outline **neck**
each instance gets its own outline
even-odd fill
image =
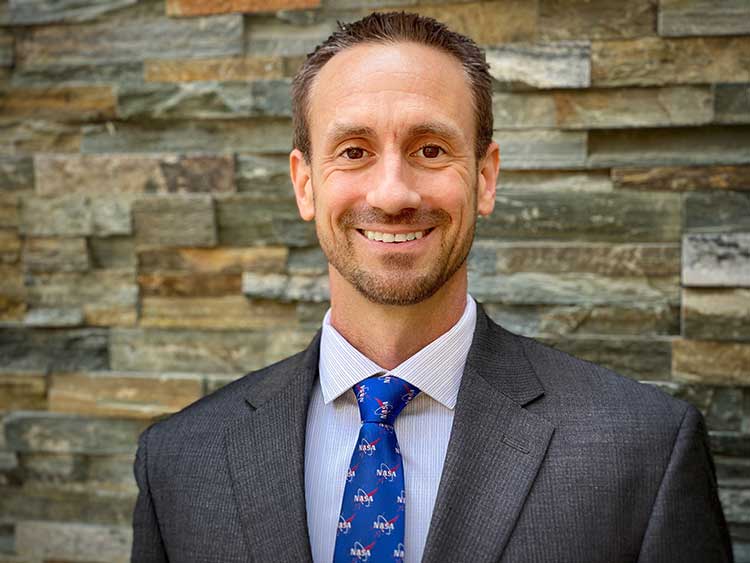
[[[454,326],[465,310],[467,290],[466,264],[463,265],[433,296],[417,304],[406,306],[392,306],[373,303],[359,293],[330,266],[331,298],[331,325],[355,348],[384,369],[393,369]]]

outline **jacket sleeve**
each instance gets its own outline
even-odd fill
[[[670,458],[655,499],[638,558],[639,563],[675,562],[716,563],[733,561],[731,543],[727,526],[719,500],[714,465],[708,448],[706,431],[702,415],[693,407],[688,406],[677,433]]]
[[[168,558],[165,550],[151,493],[148,475],[147,453],[148,435],[152,428],[148,428],[140,437],[134,465],[134,472],[139,491],[133,515],[133,542],[131,556],[131,563],[146,563],[167,562]]]

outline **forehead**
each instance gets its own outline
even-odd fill
[[[348,48],[331,58],[322,68],[311,86],[309,100],[310,134],[314,144],[325,138],[327,129],[343,125],[356,126],[395,134],[397,129],[412,129],[427,121],[432,123],[440,122],[464,133],[467,142],[472,141],[474,126],[473,97],[466,72],[457,58],[436,48],[408,42],[386,44],[370,43]]]

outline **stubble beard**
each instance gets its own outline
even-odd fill
[[[376,264],[370,269],[359,263],[355,253],[352,237],[361,236],[352,226],[359,224],[376,223],[404,226],[422,224],[435,224],[440,229],[450,223],[450,216],[444,210],[406,210],[397,216],[386,215],[375,209],[370,208],[360,211],[349,210],[339,219],[338,228],[346,235],[342,241],[332,241],[317,229],[318,238],[322,249],[332,267],[363,296],[373,303],[381,305],[404,306],[414,305],[431,297],[453,277],[466,261],[472,245],[475,231],[475,222],[464,236],[455,240],[455,247],[452,252],[448,240],[440,240],[440,252],[427,271],[420,273],[413,271],[415,261],[413,257],[395,253],[382,259],[380,264]],[[427,236],[438,236],[437,232]]]

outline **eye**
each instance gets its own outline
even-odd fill
[[[348,147],[342,151],[339,155],[344,157],[350,160],[359,160],[366,156],[367,152],[366,150],[360,147],[352,146],[353,147]]]
[[[430,159],[434,159],[438,157],[445,152],[443,148],[437,145],[428,144],[421,147],[413,154],[417,154],[421,152],[423,157]]]

